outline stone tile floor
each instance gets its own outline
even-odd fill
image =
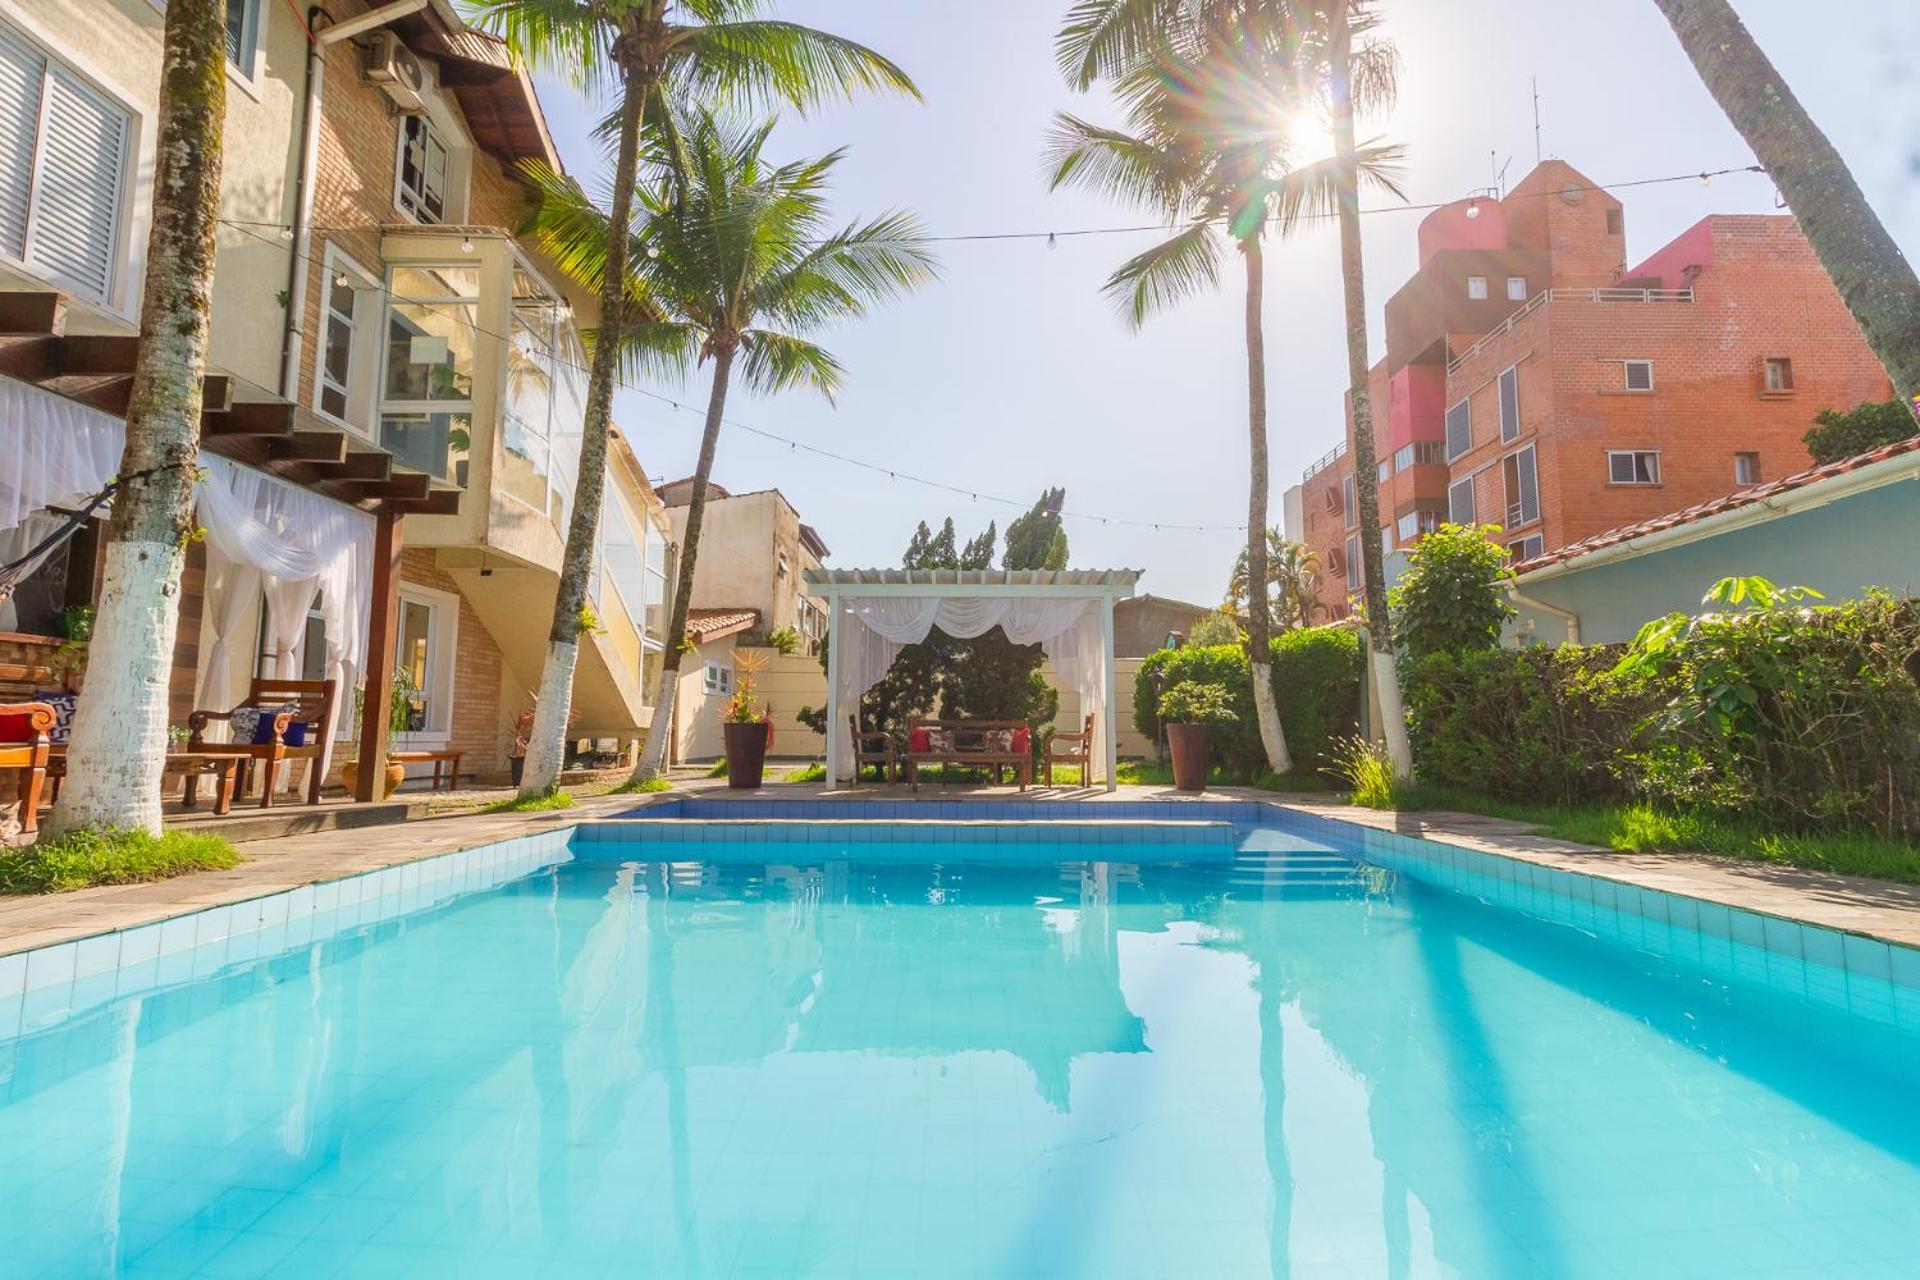
[[[1178,800],[1202,807],[1211,800],[1274,800],[1323,816],[1696,898],[1912,946],[1920,946],[1920,887],[1702,856],[1616,853],[1534,835],[1527,824],[1461,813],[1395,814],[1359,809],[1325,798],[1220,788],[1196,798],[1159,787],[1029,789],[924,785],[917,795],[902,787],[865,787],[837,798],[979,801],[985,818],[996,801],[1050,799],[1105,801]],[[726,793],[724,782],[682,778],[670,794],[585,797],[569,810],[535,814],[457,814],[347,830],[326,830],[249,840],[240,846],[245,861],[229,871],[202,873],[149,884],[103,887],[50,896],[0,897],[0,955],[150,922],[155,920],[613,814],[654,800]],[[805,801],[825,793],[819,784],[787,784],[738,795]]]

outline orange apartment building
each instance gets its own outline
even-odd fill
[[[1419,227],[1420,270],[1385,304],[1387,355],[1371,372],[1384,544],[1391,553],[1446,521],[1496,525],[1518,563],[1622,524],[1648,519],[1803,469],[1811,461],[1801,439],[1818,411],[1888,398],[1892,386],[1791,216],[1713,215],[1629,269],[1623,204],[1569,165],[1557,160],[1541,164],[1505,197],[1461,201],[1433,212]],[[1299,524],[1287,532],[1319,553],[1329,616],[1345,616],[1360,586],[1359,535],[1348,440],[1309,469],[1285,505]]]

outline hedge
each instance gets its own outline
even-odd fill
[[[1320,627],[1289,631],[1273,639],[1271,669],[1275,699],[1296,772],[1316,771],[1329,762],[1334,740],[1356,730],[1362,669],[1360,637],[1349,627]],[[1224,645],[1159,650],[1145,658],[1133,687],[1134,727],[1144,736],[1156,738],[1160,727],[1155,712],[1156,691],[1186,680],[1225,688],[1236,722],[1214,728],[1212,762],[1245,781],[1267,773],[1266,755],[1260,742],[1248,660],[1242,645]]]

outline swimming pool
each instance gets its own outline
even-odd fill
[[[1912,1276],[1920,1270],[1920,962],[1898,948],[1258,806],[996,805],[983,825],[980,806],[693,803],[471,851],[0,962],[0,1272],[10,1275],[1376,1277]]]

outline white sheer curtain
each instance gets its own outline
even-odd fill
[[[65,517],[46,512],[28,514],[15,528],[0,531],[0,565],[9,565],[25,556],[37,545],[65,522]],[[0,600],[0,631],[19,631],[16,603],[12,595]],[[33,573],[52,552],[40,553],[21,568],[21,577]]]
[[[196,490],[196,512],[211,550],[231,564],[255,571],[247,590],[263,590],[268,604],[267,630],[278,656],[277,675],[290,679],[300,674],[294,653],[316,599],[327,631],[327,674],[337,682],[336,708],[350,696],[356,672],[363,667],[370,600],[375,520],[366,513],[212,454],[198,459],[205,473]],[[0,535],[23,525],[32,514],[95,493],[115,476],[125,446],[123,420],[11,378],[0,379]],[[208,693],[227,696],[235,641],[223,624],[243,616],[238,602],[228,593],[215,601],[217,635],[207,683]],[[240,589],[244,575],[233,575],[233,589]]]
[[[839,617],[833,621],[840,634],[836,671],[840,714],[829,727],[831,748],[840,778],[853,777],[854,749],[845,720],[858,706],[860,698],[884,677],[903,647],[924,640],[935,627],[959,639],[975,638],[998,626],[1013,644],[1040,644],[1064,684],[1072,687],[1095,716],[1094,760],[1104,760],[1105,735],[1111,732],[1109,710],[1104,704],[1104,650],[1101,611],[1094,597],[979,596],[975,597],[842,596]]]

